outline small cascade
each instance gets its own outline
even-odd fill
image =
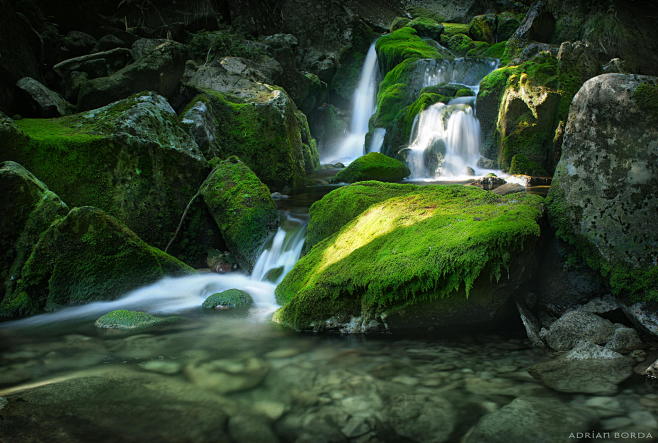
[[[490,171],[477,167],[480,157],[481,135],[480,124],[475,112],[477,93],[481,79],[497,67],[498,62],[494,59],[463,59],[432,61],[426,65],[421,86],[426,87],[444,83],[468,86],[476,95],[456,98],[447,103],[435,103],[416,116],[406,152],[406,160],[411,172],[410,178],[414,180],[453,179],[465,179],[474,175],[481,175]]]
[[[371,140],[370,145],[367,152],[381,152],[381,148],[382,148],[386,133],[386,128],[375,128]]]
[[[214,273],[202,273],[181,277],[167,277],[147,286],[132,291],[114,301],[95,302],[79,306],[65,308],[53,313],[43,314],[15,321],[0,323],[0,328],[27,327],[51,324],[64,321],[73,321],[92,320],[112,310],[123,309],[149,312],[155,314],[170,315],[199,308],[203,302],[209,295],[229,289],[242,289],[253,297],[255,307],[251,310],[252,318],[264,319],[277,308],[274,293],[276,286],[290,270],[299,259],[305,239],[306,224],[304,220],[285,214],[285,219],[273,238],[271,244],[262,252],[251,274],[235,273],[218,274]]]
[[[321,162],[326,164],[340,162],[347,164],[365,154],[365,140],[368,129],[369,120],[376,110],[376,98],[379,73],[377,55],[374,42],[370,47],[363,65],[358,85],[353,97],[352,114],[349,132],[342,142],[330,148],[322,155]]]

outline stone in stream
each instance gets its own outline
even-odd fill
[[[570,351],[564,355],[554,359],[534,365],[528,371],[535,378],[550,388],[560,392],[573,393],[583,393],[604,395],[615,394],[619,384],[631,376],[633,371],[633,360],[609,349],[582,340]]]
[[[457,423],[457,417],[453,405],[448,401],[435,395],[415,394],[404,394],[392,399],[389,407],[386,408],[386,423],[394,430],[397,435],[412,440],[433,443],[447,442]]]
[[[124,310],[115,310],[101,316],[95,322],[95,326],[102,329],[121,329],[125,330],[134,329],[144,329],[174,323],[180,319],[176,317],[158,317],[144,312]]]
[[[230,436],[235,443],[277,443],[279,440],[265,420],[258,416],[242,415],[234,415],[229,418],[228,429]]]
[[[612,336],[605,346],[607,348],[620,353],[625,354],[629,353],[632,351],[643,347],[643,343],[635,329],[629,328],[619,324],[615,324],[615,329]]]
[[[529,442],[544,443],[568,443],[572,441],[571,434],[590,430],[595,417],[584,408],[573,407],[556,399],[544,397],[522,397],[514,400],[500,409],[484,416],[479,421],[466,435],[463,440],[464,443],[525,443]]]
[[[241,391],[253,388],[257,386],[262,382],[269,370],[267,363],[260,359],[252,357],[240,360],[215,360],[203,362],[192,362],[185,367],[184,372],[193,384],[216,391],[222,394]]]
[[[572,311],[565,314],[552,324],[546,333],[542,337],[549,347],[558,351],[566,351],[572,349],[579,341],[584,340],[597,344],[604,344],[611,338],[615,330],[613,323],[594,314],[578,311]]]
[[[462,328],[484,328],[505,325],[517,317],[511,294],[533,274],[535,259],[533,247],[540,234],[541,198],[530,194],[501,196],[473,187],[457,185],[441,186],[423,186],[362,182],[334,190],[312,206],[306,243],[311,249],[286,276],[276,290],[277,299],[284,307],[275,314],[275,321],[300,330],[340,330],[358,332],[382,330],[454,333]]]
[[[383,154],[375,152],[371,152],[356,159],[345,169],[338,172],[333,181],[338,183],[343,182],[351,183],[360,181],[371,180],[376,180],[386,182],[398,182],[409,176],[410,172],[408,167],[403,162]]]
[[[230,310],[230,311],[247,309],[253,305],[253,299],[247,292],[237,289],[230,289],[225,291],[213,294],[206,298],[202,305],[202,309],[210,311],[225,311]]]

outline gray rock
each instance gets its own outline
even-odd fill
[[[185,367],[184,371],[186,376],[196,385],[219,392],[223,394],[251,389],[257,386],[261,383],[268,372],[269,368],[263,360],[256,358],[248,358],[241,360],[215,360],[207,362],[194,362]]]
[[[431,443],[446,442],[456,425],[456,415],[453,405],[445,399],[432,395],[418,394],[398,395],[392,399],[386,412],[387,416],[387,422],[399,436],[415,441],[421,441]]]
[[[498,187],[493,190],[494,193],[500,195],[505,195],[522,192],[525,192],[525,187],[519,184],[515,183],[506,183]]]
[[[577,393],[586,393],[604,395],[615,394],[617,390],[617,385],[632,375],[633,360],[618,353],[594,344],[582,341],[565,355],[533,366],[528,370],[532,376],[552,389],[560,392]]]
[[[543,338],[550,348],[559,351],[564,351],[572,349],[579,341],[584,340],[598,344],[606,343],[610,338],[614,331],[614,325],[609,321],[591,313],[576,311],[572,311],[565,314],[552,324]]]
[[[620,303],[610,295],[605,295],[589,300],[589,301],[576,309],[580,311],[592,313],[597,314],[601,314],[611,312],[621,307]]]
[[[623,310],[627,317],[641,330],[658,337],[658,310],[655,303],[643,303],[641,302],[630,305],[624,305]]]
[[[605,347],[619,353],[626,354],[643,346],[643,344],[636,330],[622,325],[616,324],[615,327],[616,327],[610,340],[606,343]]]
[[[490,176],[486,176],[479,179],[473,182],[472,185],[480,187],[485,190],[493,190],[507,183],[506,182],[505,179],[492,175]]]
[[[531,311],[524,304],[517,302],[516,305],[523,324],[528,338],[533,345],[533,346],[545,348],[545,344],[540,336],[541,324]]]
[[[602,73],[630,73],[630,71],[626,65],[625,61],[619,58],[613,58],[607,63],[602,67]]]
[[[101,37],[98,41],[96,45],[96,51],[105,51],[125,46],[125,42],[114,34],[108,34]]]
[[[591,415],[583,408],[574,407],[552,398],[529,398],[518,398],[498,410],[484,416],[468,433],[464,439],[464,443],[524,443],[528,442],[547,443],[571,442],[570,434],[588,430],[593,420]]]
[[[536,1],[529,9],[520,25],[510,39],[521,42],[528,41],[548,42],[553,32],[555,21],[551,14],[547,10],[546,5],[544,1]]]
[[[551,221],[562,239],[573,242],[577,238],[581,249],[590,248],[589,257],[597,257],[595,267],[612,270],[607,276],[618,293],[628,296],[643,297],[656,290],[654,279],[649,276],[658,261],[658,230],[646,230],[655,223],[655,216],[658,212],[658,200],[654,197],[658,192],[658,118],[651,106],[651,94],[658,89],[658,77],[617,74],[604,74],[586,81],[573,99],[562,145],[562,155],[557,167],[548,199],[548,211]]]
[[[56,92],[51,90],[41,83],[30,77],[24,77],[17,82],[16,86],[25,92],[31,101],[28,105],[34,114],[39,117],[57,117],[70,114],[74,111],[74,107],[64,99]]]

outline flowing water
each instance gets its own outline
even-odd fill
[[[585,409],[611,430],[657,433],[658,396],[655,387],[634,378],[625,383],[618,394],[605,396],[559,394],[542,386],[529,375],[526,368],[548,357],[544,351],[534,348],[522,334],[441,338],[397,339],[392,337],[320,336],[300,334],[283,329],[266,320],[275,305],[273,293],[276,284],[265,281],[269,270],[281,268],[284,275],[298,258],[304,241],[305,217],[303,209],[332,188],[318,188],[278,203],[287,210],[285,220],[261,256],[252,274],[201,274],[180,278],[169,278],[137,290],[116,301],[92,304],[2,325],[0,335],[0,441],[25,441],[74,442],[158,441],[165,442],[314,442],[318,441],[393,442],[459,441],[483,416],[496,412],[519,397],[563,410],[574,407]],[[159,329],[121,333],[95,329],[93,320],[107,310],[119,308],[138,309],[167,314],[177,313],[183,320]],[[199,307],[205,296],[217,291],[235,287],[248,291],[257,304],[248,317],[239,317],[225,312],[203,313]],[[519,424],[525,433],[558,432],[532,422]],[[554,441],[569,440],[560,433]]]
[[[465,59],[435,61],[426,65],[422,83],[423,87],[445,84],[465,86],[472,90],[476,95],[452,99],[448,104],[438,103],[427,108],[416,117],[406,152],[406,161],[411,172],[410,180],[426,180],[447,179],[460,180],[477,175],[483,175],[492,171],[477,167],[480,158],[481,136],[480,124],[476,114],[476,98],[480,82],[484,76],[496,68],[498,62],[493,59]]]
[[[368,124],[371,116],[376,112],[376,97],[378,85],[379,72],[377,55],[374,42],[368,50],[360,76],[359,82],[354,94],[351,121],[349,132],[341,142],[322,153],[321,162],[325,164],[340,162],[344,164],[348,164],[357,158],[365,154],[365,141],[369,129]]]

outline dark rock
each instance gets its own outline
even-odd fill
[[[523,42],[531,41],[549,42],[555,27],[555,20],[551,13],[547,9],[545,2],[540,0],[535,2],[528,11],[522,22],[510,39]]]
[[[495,176],[485,176],[471,183],[471,185],[480,187],[485,190],[493,190],[507,183],[503,178]]]
[[[392,398],[390,407],[386,409],[387,422],[398,436],[415,441],[438,443],[447,442],[457,423],[457,418],[453,406],[449,401],[434,395],[412,394],[406,394]]]
[[[506,195],[514,193],[525,192],[525,187],[517,183],[506,183],[493,189],[493,192],[499,195]]]
[[[124,47],[126,46],[126,42],[125,42],[114,34],[108,34],[101,37],[97,42],[95,50],[98,52],[102,51],[106,51],[117,48]]]
[[[36,80],[30,77],[24,77],[17,82],[17,87],[24,91],[27,97],[26,109],[31,109],[31,116],[44,117],[56,117],[71,114],[75,108],[60,96],[57,92],[51,90]]]
[[[84,32],[78,31],[70,31],[64,38],[62,43],[65,49],[71,56],[75,57],[89,53],[93,51],[97,43],[96,39],[92,36]]]

